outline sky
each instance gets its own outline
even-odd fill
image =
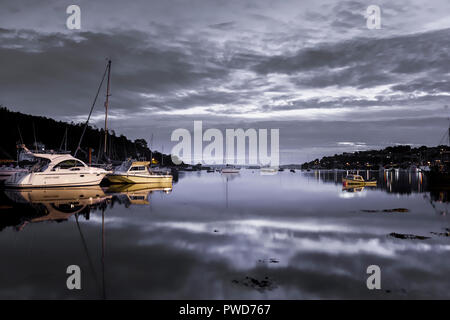
[[[112,59],[109,126],[117,135],[123,134],[132,139],[145,138],[154,149],[167,152],[177,143],[170,141],[171,133],[178,128],[185,128],[193,132],[193,120],[201,120],[206,128],[280,129],[280,163],[298,163],[337,153],[381,148],[391,145],[402,144],[436,146],[448,127],[450,84],[450,4],[448,0],[411,1],[251,0],[98,1],[24,1],[0,0],[0,104],[12,110],[74,122],[85,122],[108,58]],[[378,5],[381,10],[381,29],[371,29],[367,27],[365,14],[368,5]],[[74,3],[81,8],[81,29],[68,30],[66,8]],[[104,91],[94,110],[92,123],[101,128],[104,117]]]

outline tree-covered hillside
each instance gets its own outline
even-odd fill
[[[23,143],[31,150],[35,148],[35,143],[45,145],[47,150],[64,150],[67,144],[67,150],[73,153],[76,149],[84,127],[85,123],[68,123],[54,120],[49,118],[29,115],[18,112],[14,112],[0,106],[0,134],[1,138],[0,149],[0,159],[16,160],[16,145]],[[148,147],[145,139],[137,139],[133,141],[122,135],[116,136],[113,130],[109,130],[107,148],[107,156],[112,160],[121,161],[129,157],[150,160],[152,156],[160,164],[162,159],[162,154],[158,152],[152,153]],[[93,148],[92,154],[95,159],[100,154],[100,158],[104,158],[103,153],[104,130],[88,126],[85,133],[81,147],[81,151],[78,150],[77,157],[86,161],[88,156],[88,149]],[[169,155],[164,155],[164,165],[173,165]],[[67,140],[65,138],[67,131]]]

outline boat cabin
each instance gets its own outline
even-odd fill
[[[116,171],[118,172],[127,173],[132,173],[136,174],[141,173],[149,173],[149,168],[150,162],[148,161],[133,161],[129,160],[124,162],[118,167]]]
[[[364,180],[362,176],[358,175],[347,175],[346,178],[347,180],[351,180],[364,182]]]
[[[36,163],[30,168],[32,172],[57,171],[65,170],[74,171],[78,171],[86,169],[87,165],[83,162],[67,154],[62,155],[60,154],[34,154],[34,158],[36,159]]]

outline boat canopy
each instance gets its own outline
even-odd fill
[[[88,167],[85,163],[78,159],[68,154],[60,155],[62,154],[33,154],[38,161],[31,169],[32,172],[42,172],[48,169],[54,171],[57,169],[69,169],[79,167],[77,168],[84,167]]]
[[[147,168],[150,164],[150,162],[148,161],[137,161],[130,159],[129,159],[125,161],[115,170],[118,172],[127,172],[133,167],[143,167]]]
[[[150,161],[135,161],[133,162],[132,163],[133,168],[135,166],[148,166],[150,165]]]
[[[363,177],[359,175],[348,175],[347,174],[346,179],[355,180],[364,181]]]

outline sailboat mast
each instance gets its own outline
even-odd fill
[[[106,156],[107,148],[107,137],[108,133],[107,128],[108,110],[110,91],[110,82],[111,64],[111,60],[108,60],[108,74],[107,87],[107,91],[105,105],[105,127],[104,146],[104,153]]]

